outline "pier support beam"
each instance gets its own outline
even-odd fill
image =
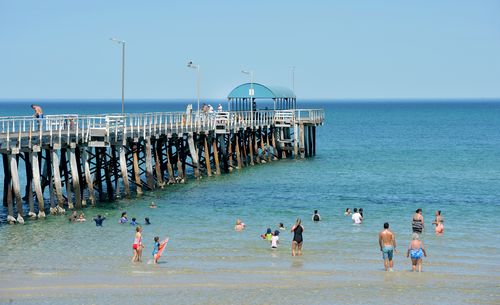
[[[221,174],[219,161],[218,144],[218,137],[215,133],[214,136],[212,140],[213,152],[214,164],[215,162],[216,175],[220,175]]]
[[[76,208],[81,209],[82,205],[79,176],[77,163],[76,159],[75,148],[71,148],[70,151],[70,166],[71,170],[72,182],[74,193],[76,205]]]
[[[93,178],[90,171],[89,154],[86,148],[85,150],[84,148],[82,156],[83,158],[84,169],[85,179],[88,190],[90,203],[93,207],[95,205],[94,184]]]
[[[36,218],[36,214],[33,212],[35,211],[33,193],[33,184],[32,165],[30,155],[30,153],[26,152],[24,154],[25,167],[26,179],[25,197],[28,202],[29,210],[29,216],[32,218]]]
[[[132,148],[133,160],[133,169],[137,195],[139,196],[143,194],[142,187],[142,183],[140,178],[139,165],[139,155],[138,157],[139,149],[139,145],[138,143],[134,143]]]
[[[193,133],[189,133],[188,137],[187,141],[188,140],[189,149],[191,156],[194,169],[194,173],[196,178],[199,178],[199,167],[198,150],[196,149],[193,137],[194,137]]]
[[[304,125],[302,124],[300,124],[300,143],[299,141],[300,147],[300,156],[302,159],[306,156],[304,156],[305,152],[305,144]]]
[[[236,168],[241,169],[242,167],[242,163],[240,151],[240,145],[239,136],[239,131],[235,133],[235,155],[236,153],[238,167]]]
[[[45,217],[44,208],[44,201],[41,184],[41,180],[39,168],[40,168],[38,154],[38,152],[36,151],[30,153],[33,182],[34,187],[38,204],[38,211],[39,209],[38,217],[41,218]]]
[[[144,148],[145,152],[145,163],[146,175],[147,185],[149,189],[153,190],[155,187],[153,174],[152,159],[151,138],[149,135],[145,140],[145,144]]]
[[[12,188],[13,192],[16,203],[17,214],[22,216],[24,215],[22,198],[20,188],[20,183],[18,171],[17,156],[17,154],[10,154],[9,157],[10,172],[12,181]],[[13,216],[12,214],[9,214],[9,215]],[[10,209],[9,208],[9,213],[10,213]]]
[[[121,145],[119,151],[119,158],[120,168],[122,179],[124,190],[125,196],[130,199],[130,188],[128,176],[127,166],[126,151],[126,147],[123,145]]]
[[[63,199],[61,180],[59,156],[56,149],[53,149],[51,153],[53,178],[55,194],[57,199],[57,205],[61,208],[65,207],[64,206],[64,197]]]
[[[207,172],[207,174],[210,178],[212,175],[212,173],[210,161],[210,154],[208,142],[208,138],[209,138],[207,134],[205,134],[204,137],[204,155]]]

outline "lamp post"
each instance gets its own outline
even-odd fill
[[[187,67],[198,70],[197,71],[197,112],[198,118],[200,115],[200,65],[196,64],[192,64],[194,63],[191,61],[189,61],[187,65]]]
[[[110,38],[110,40],[122,45],[122,116],[124,113],[124,87],[125,69],[125,49],[126,41],[120,40],[116,38]]]
[[[250,75],[250,83],[249,96],[250,100],[251,116],[251,123],[253,127],[253,98],[254,94],[253,83],[253,71],[242,70],[241,72],[244,74]]]

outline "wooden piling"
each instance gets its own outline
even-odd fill
[[[124,190],[125,196],[129,199],[131,194],[130,191],[130,186],[128,176],[128,171],[126,153],[126,149],[125,145],[120,145],[119,150],[119,156],[120,168]]]
[[[205,134],[204,137],[204,155],[207,172],[207,174],[210,178],[212,175],[212,173],[210,159],[210,154],[208,142],[208,134]]]
[[[64,148],[63,148],[59,151],[61,152],[60,161],[60,169],[62,173],[62,177],[64,178],[64,184],[66,191],[66,193],[68,208],[73,210],[74,206],[72,202],[72,191],[69,179],[69,173],[67,165],[67,153],[68,151]]]
[[[304,149],[305,145],[304,136],[304,125],[302,124],[300,124],[300,143],[299,141],[300,147],[300,157],[302,158],[306,157],[304,155]]]
[[[88,150],[84,148],[82,158],[83,156],[84,171],[86,184],[88,189],[89,199],[90,202],[92,206],[95,206],[94,183],[93,178],[90,171],[89,156]]]
[[[220,175],[221,174],[219,160],[218,145],[218,135],[216,134],[214,134],[214,136],[212,140],[212,147],[214,162],[215,163],[216,175]]]
[[[34,187],[37,200],[38,204],[39,216],[40,214],[41,216],[40,211],[44,211],[44,200],[42,191],[41,182],[39,162],[38,154],[36,151],[30,153],[33,182]]]
[[[75,148],[70,148],[70,165],[72,178],[72,182],[74,193],[76,205],[76,208],[81,209],[82,205],[79,176],[77,163],[76,159]]]
[[[194,170],[194,174],[196,178],[199,178],[199,164],[198,151],[195,146],[194,139],[195,135],[193,133],[189,133],[187,139],[190,153]]]
[[[114,191],[111,179],[112,167],[113,167],[112,162],[108,161],[107,150],[106,148],[101,148],[102,157],[104,165],[104,170],[106,186],[106,192],[108,199],[108,201],[114,201]]]
[[[162,188],[163,188],[164,182],[163,183],[164,170],[162,150],[163,143],[161,138],[157,138],[153,143],[153,147],[155,162],[155,172],[157,181],[157,185]]]
[[[316,154],[316,126],[312,126],[312,130],[313,130],[312,134],[313,142],[313,156],[317,155]]]
[[[25,197],[28,202],[29,210],[29,216],[31,217],[35,216],[36,217],[34,204],[33,191],[33,183],[32,166],[31,162],[30,153],[25,151],[24,155],[25,167],[26,178]]]
[[[229,133],[231,134],[228,134],[227,142],[228,148],[227,147],[228,153],[228,163],[229,171],[232,171],[233,169],[233,151],[232,146],[233,148],[232,141],[232,137],[233,139],[232,134],[235,138],[235,134]]]
[[[12,188],[16,204],[17,213],[22,216],[24,215],[22,198],[20,188],[20,183],[18,171],[17,154],[10,154],[9,157],[10,172],[12,181]]]
[[[142,187],[142,183],[140,178],[139,165],[139,155],[138,157],[139,149],[139,145],[138,143],[134,143],[132,149],[133,161],[133,165],[134,179],[136,187],[136,192],[138,196],[142,195],[143,194]]]
[[[152,190],[153,189],[155,188],[154,178],[153,176],[152,155],[151,142],[151,138],[149,135],[145,140],[145,144],[144,148],[145,152],[145,159],[146,179],[148,188]]]
[[[253,134],[254,142],[254,150],[256,158],[256,162],[259,163],[261,163],[261,159],[259,151],[258,141],[259,135],[261,132],[261,128],[260,126],[254,130],[254,136]]]
[[[248,147],[250,159],[250,163],[253,167],[254,163],[254,159],[253,146],[253,135],[254,131],[253,127],[251,127],[248,132]]]
[[[242,167],[242,162],[241,158],[240,149],[239,136],[238,138],[239,131],[235,133],[235,155],[236,153],[238,167],[236,168],[241,169]]]
[[[177,141],[176,151],[177,161],[177,177],[181,179],[185,179],[184,173],[184,169],[183,162],[184,164],[183,152],[182,152],[184,147],[183,146],[183,137],[181,136]]]
[[[95,183],[97,183],[99,199],[99,201],[104,201],[104,196],[102,180],[102,159],[101,148],[97,147],[95,149],[95,163],[96,161],[95,168]]]
[[[166,159],[167,163],[167,167],[169,182],[171,183],[175,182],[175,179],[173,171],[172,160],[172,138],[167,138],[167,140],[165,142]]]
[[[278,160],[279,152],[277,149],[275,138],[275,129],[273,128],[271,128],[272,145],[273,149],[273,160]]]
[[[57,199],[57,205],[61,208],[65,207],[64,206],[64,200],[62,190],[61,178],[60,169],[60,164],[59,159],[58,150],[54,149],[51,152],[51,159],[52,167],[53,179],[55,195]]]

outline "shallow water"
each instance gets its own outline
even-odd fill
[[[237,302],[244,304],[379,304],[384,303],[437,304],[498,304],[500,275],[499,223],[494,218],[500,211],[500,103],[479,104],[463,103],[336,103],[320,105],[326,109],[327,121],[318,131],[317,157],[305,160],[285,160],[247,168],[233,174],[193,181],[146,194],[140,198],[85,209],[88,220],[99,213],[108,217],[101,229],[90,222],[69,224],[66,217],[49,217],[43,221],[28,221],[26,225],[0,226],[0,302],[12,300],[14,304],[233,304]],[[427,231],[421,236],[428,251],[423,274],[412,273],[405,251],[411,236],[411,217],[414,209],[423,208]],[[274,228],[283,221],[288,229],[298,217],[302,217],[305,229],[304,256],[292,258],[290,254],[291,233],[282,230],[280,247],[275,251],[258,236],[268,227]],[[150,217],[152,225],[144,227],[144,264],[130,264],[134,228],[129,225],[118,225],[118,217],[124,209],[130,217]],[[395,254],[395,272],[385,273],[376,235],[387,220],[397,237],[399,253]],[[155,235],[171,237],[166,252],[158,265],[148,264]],[[343,213],[346,207],[363,207],[366,221],[360,226],[353,226]],[[445,220],[445,236],[435,237],[431,223],[435,209],[442,209]],[[233,232],[234,220],[239,217],[248,225],[244,232]],[[319,224],[311,222],[311,212],[317,208],[323,219]],[[320,106],[318,102],[301,104],[305,108]],[[158,204],[157,210],[147,208],[152,200]],[[129,107],[138,111],[144,106],[139,103]]]

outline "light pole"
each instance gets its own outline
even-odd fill
[[[125,49],[126,41],[120,40],[116,38],[110,38],[110,40],[122,45],[122,116],[124,113],[124,87],[125,69]]]
[[[196,64],[192,64],[194,63],[191,61],[189,61],[187,65],[187,67],[198,70],[197,71],[197,112],[198,118],[200,115],[200,65]]]

